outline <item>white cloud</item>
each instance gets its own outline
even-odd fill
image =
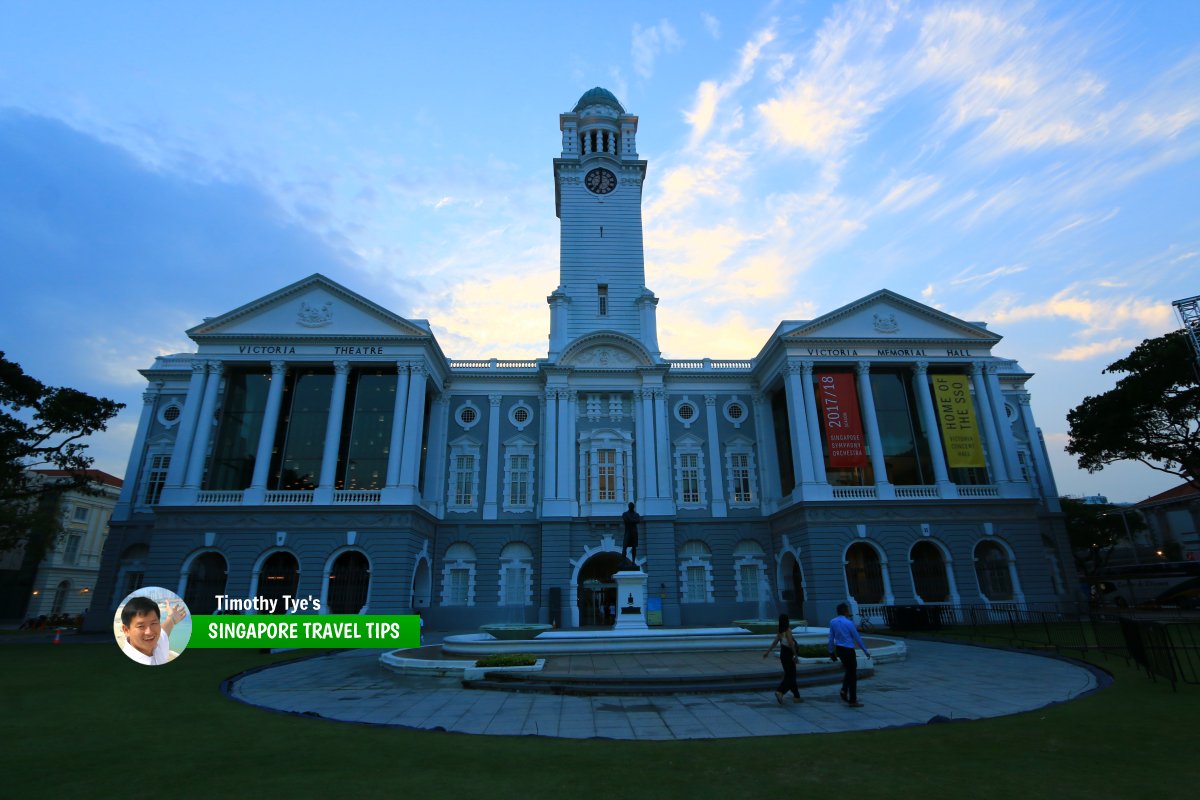
[[[721,34],[720,25],[720,21],[713,15],[707,12],[701,12],[701,20],[706,30],[713,39],[719,39]]]
[[[677,52],[682,46],[683,41],[669,21],[664,19],[654,26],[643,28],[637,23],[633,25],[631,50],[634,69],[642,78],[650,78],[653,74],[656,60],[661,54]]]
[[[888,191],[884,198],[879,202],[879,211],[899,212],[921,203],[933,196],[941,188],[942,182],[938,177],[930,175],[922,175],[897,181]]]
[[[1024,272],[1028,268],[1022,265],[1018,266],[998,267],[985,273],[976,273],[973,267],[964,270],[950,280],[950,285],[955,286],[971,285],[976,286],[984,286],[999,278]]]
[[[1090,359],[1100,355],[1105,355],[1120,352],[1124,353],[1131,350],[1138,344],[1139,340],[1122,337],[1117,337],[1111,339],[1065,348],[1050,356],[1053,360],[1062,361],[1081,361]]]

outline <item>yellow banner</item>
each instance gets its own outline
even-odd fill
[[[950,468],[985,467],[985,459],[976,421],[970,390],[970,380],[968,376],[953,374],[931,374],[935,402],[937,406],[937,414]]]

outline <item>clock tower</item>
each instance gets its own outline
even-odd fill
[[[660,358],[656,329],[656,298],[645,285],[641,204],[646,162],[638,159],[636,147],[637,117],[627,113],[613,94],[599,86],[584,93],[571,112],[560,115],[562,154],[554,160],[556,214],[560,220],[560,285],[547,299],[551,309],[549,360],[556,363],[572,343],[592,334],[611,333],[636,340],[656,363]]]

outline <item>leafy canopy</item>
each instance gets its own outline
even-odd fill
[[[81,440],[96,432],[101,432],[124,405],[105,398],[96,398],[72,388],[47,386],[25,373],[19,364],[9,360],[0,351],[0,553],[37,533],[47,533],[46,527],[54,517],[52,500],[68,490],[88,491],[87,471],[94,460],[86,454],[87,445]],[[61,470],[70,474],[62,480],[48,481],[30,473],[31,469]]]
[[[1077,457],[1082,468],[1095,473],[1110,464],[1125,460],[1138,461],[1156,470],[1180,477],[1195,488],[1200,489],[1200,380],[1197,375],[1195,358],[1185,331],[1176,331],[1159,337],[1145,340],[1127,356],[1109,365],[1104,372],[1124,374],[1113,389],[1096,396],[1089,396],[1068,413],[1069,441],[1066,450]]]

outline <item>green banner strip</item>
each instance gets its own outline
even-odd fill
[[[411,648],[420,646],[420,617],[415,615],[195,615],[188,648]]]

